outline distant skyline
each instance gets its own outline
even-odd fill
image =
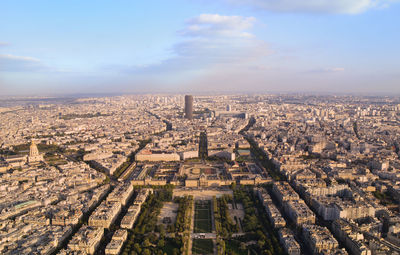
[[[51,95],[89,93],[157,93],[174,92],[191,93],[214,92],[308,92],[323,93],[400,94],[400,34],[397,29],[400,22],[400,1],[396,0],[227,0],[175,0],[165,1],[89,0],[85,1],[71,0],[48,1],[4,0],[0,2],[0,95]]]

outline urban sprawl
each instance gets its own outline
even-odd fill
[[[158,254],[162,255],[193,254],[338,254],[374,255],[379,254],[400,254],[400,99],[393,97],[374,97],[282,94],[278,95],[136,95],[82,98],[34,98],[0,99],[0,254]]]

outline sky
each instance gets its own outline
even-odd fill
[[[149,0],[143,1],[121,0],[0,0],[0,95],[52,95],[90,93],[252,93],[287,92],[345,93],[391,95],[400,95],[400,0],[167,0]]]

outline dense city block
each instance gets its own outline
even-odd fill
[[[400,254],[400,99],[393,97],[283,95],[136,95],[63,99],[53,98],[24,98],[17,101],[0,101],[0,254],[158,254],[255,254],[352,254],[361,255],[384,254]]]

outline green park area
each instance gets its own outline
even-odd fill
[[[192,253],[195,254],[200,254],[204,255],[208,254],[212,254],[214,253],[213,248],[213,243],[212,239],[194,239],[193,242]]]
[[[201,200],[195,202],[195,211],[194,228],[194,232],[197,233],[210,233],[212,232],[211,213],[211,201],[207,200]]]
[[[166,231],[162,225],[157,225],[157,218],[165,202],[172,202],[172,186],[166,186],[162,188],[154,189],[154,193],[149,195],[146,201],[142,204],[140,213],[132,230],[128,230],[128,238],[121,252],[122,255],[128,255],[132,254],[137,255],[165,254],[170,255],[174,255],[183,254],[183,244],[182,237],[179,235],[168,236]]]

